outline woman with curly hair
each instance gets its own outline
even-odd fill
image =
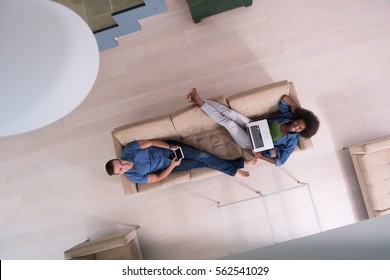
[[[298,143],[299,137],[310,138],[318,132],[319,124],[319,120],[311,111],[301,108],[297,103],[288,96],[284,95],[279,102],[279,113],[267,119],[277,156],[273,157],[273,149],[264,151],[260,153],[254,153],[255,157],[266,161],[277,166],[281,166],[286,162]],[[246,125],[252,120],[220,103],[209,100],[203,100],[198,93],[194,86],[189,92],[186,100],[191,103],[196,104],[202,110],[212,119],[219,124],[225,127],[238,145],[244,149],[252,149],[251,142],[246,130]]]

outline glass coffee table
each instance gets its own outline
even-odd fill
[[[301,237],[321,232],[322,230],[314,200],[311,193],[310,184],[298,181],[290,175],[297,183],[293,186],[273,193],[263,194],[259,191],[255,192],[255,195],[246,199],[225,203],[218,202],[217,206],[226,241],[226,245],[230,254],[234,254],[266,246]]]

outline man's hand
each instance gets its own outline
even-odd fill
[[[183,159],[177,160],[176,156],[175,159],[174,157],[171,163],[171,166],[173,166],[173,168],[180,165],[182,160]]]
[[[153,183],[161,181],[167,177],[173,170],[175,167],[180,165],[181,163],[181,158],[180,160],[176,160],[176,158],[174,158],[171,163],[169,167],[162,172],[158,174],[149,174],[148,177],[147,183]]]
[[[174,151],[180,148],[179,146],[171,145],[169,147],[170,150]]]

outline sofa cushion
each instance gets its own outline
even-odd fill
[[[171,140],[178,140],[179,138],[173,125],[169,115],[165,115],[141,121],[127,125],[114,129],[113,135],[118,139],[120,143],[124,146],[130,142],[136,140],[150,139]]]
[[[198,106],[192,105],[185,108],[176,112],[171,114],[171,118],[174,126],[179,136],[183,139],[186,137],[199,133],[213,129],[219,128],[219,125],[206,115]],[[223,104],[227,105],[226,99],[223,97],[219,97],[221,98],[212,99]]]
[[[148,192],[154,191],[162,189],[182,183],[188,182],[190,179],[190,175],[189,171],[175,171],[177,172],[172,172],[167,178],[159,182],[148,184],[137,184],[137,188],[139,193]]]
[[[195,169],[192,169],[190,172],[190,177],[192,182],[196,182],[202,180],[219,175],[222,175],[223,173],[213,169],[205,168],[199,168]]]
[[[360,171],[365,182],[366,187],[372,207],[374,211],[384,211],[390,209],[390,149],[384,150],[358,156],[358,162],[360,167]]]
[[[205,131],[195,134],[193,134],[183,138],[183,142],[210,153],[224,159],[235,159],[242,156],[241,150],[232,138],[226,129],[219,125],[214,129]]]
[[[225,128],[220,126],[215,129],[206,131],[183,138],[183,142],[208,152],[221,158],[226,159],[234,159],[242,157],[242,151],[232,138]],[[191,181],[197,181],[205,179],[214,176],[224,174],[216,170],[205,168],[200,168],[198,169],[194,169],[190,171],[190,175]]]
[[[253,89],[237,94],[231,96],[227,98],[229,106],[234,110],[250,118],[254,118],[272,113],[278,111],[278,102],[283,95],[289,95],[289,85],[288,81],[283,81],[275,83]]]

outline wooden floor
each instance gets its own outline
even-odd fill
[[[89,238],[93,239],[138,224],[138,235],[145,259],[213,259],[271,244],[298,237],[351,224],[367,218],[361,194],[349,155],[342,148],[352,144],[390,135],[390,2],[386,0],[280,0],[268,1],[254,0],[252,7],[240,8],[207,18],[198,24],[193,24],[186,2],[182,0],[166,0],[169,11],[141,21],[142,31],[119,38],[120,46],[102,53],[98,79],[91,93],[79,107],[63,119],[49,126],[30,133],[0,139],[0,259],[62,259],[65,250]],[[264,163],[252,169],[252,177],[246,180],[220,175],[209,180],[179,185],[162,191],[130,197],[124,196],[119,178],[106,176],[103,164],[115,155],[110,134],[113,128],[131,122],[167,113],[185,106],[184,97],[190,87],[195,84],[203,96],[229,95],[264,84],[285,79],[294,82],[303,106],[315,111],[321,119],[321,129],[313,139],[314,149],[294,154],[281,170]],[[295,184],[288,174],[310,184],[311,192],[318,215],[317,223],[307,189],[286,190]],[[261,198],[218,208],[217,203],[228,203],[256,196],[256,190],[267,195],[266,201]]]

